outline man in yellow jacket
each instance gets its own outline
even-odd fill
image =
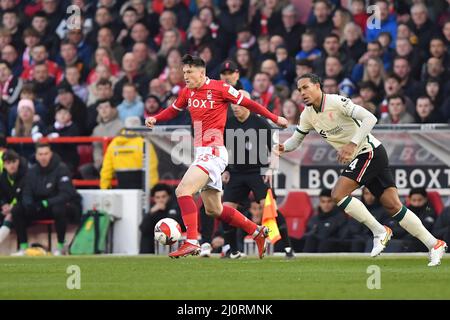
[[[105,154],[100,175],[100,189],[110,189],[114,174],[118,181],[118,189],[141,189],[145,186],[143,182],[145,175],[143,162],[144,156],[144,139],[140,136],[130,134],[126,133],[122,130],[120,135],[114,138],[109,145]],[[158,159],[153,144],[149,143],[149,154],[150,188],[159,182],[158,167]]]

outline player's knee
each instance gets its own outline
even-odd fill
[[[219,205],[206,205],[205,208],[205,213],[209,216],[216,218],[220,216],[223,210],[223,206],[221,204]]]
[[[179,184],[175,190],[176,197],[186,196],[193,195],[189,192],[191,191],[182,184]]]
[[[387,212],[391,213],[389,214],[394,214],[400,211],[403,206],[403,204],[397,199],[388,199],[383,202],[383,205]]]
[[[332,199],[336,204],[340,202],[346,195],[341,192],[335,188],[333,188],[331,192],[331,197]]]

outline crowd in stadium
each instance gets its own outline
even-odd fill
[[[381,124],[430,123],[450,123],[450,29],[450,1],[390,0],[317,0],[313,1],[281,0],[129,0],[100,0],[96,1],[76,0],[0,0],[0,88],[2,92],[0,103],[0,135],[7,137],[30,137],[36,142],[43,137],[92,136],[117,136],[127,122],[136,124],[136,117],[142,125],[146,117],[155,116],[171,104],[184,86],[181,58],[186,53],[199,56],[206,62],[208,78],[220,79],[224,61],[231,61],[237,68],[226,72],[239,73],[239,87],[251,93],[251,98],[278,115],[285,117],[292,126],[297,124],[304,105],[294,80],[305,73],[314,72],[322,77],[324,93],[344,95],[373,113]],[[79,157],[75,144],[53,148],[71,172],[83,176],[97,176],[102,165],[103,151],[100,144],[94,145],[94,163],[89,167],[79,168]],[[34,162],[35,147],[31,145],[15,146],[16,151],[30,162]],[[189,113],[184,110],[177,118],[157,125],[190,125]],[[381,20],[374,20],[373,12],[366,9],[374,4]],[[69,5],[75,5],[80,14],[78,21],[77,10],[67,11]],[[308,241],[306,247],[318,245]],[[85,173],[94,169],[95,174]]]

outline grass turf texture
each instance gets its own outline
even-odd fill
[[[131,257],[103,256],[75,257],[0,257],[0,299],[178,299],[357,299],[450,299],[450,257],[445,257],[441,266],[433,268],[426,267],[428,262],[426,256],[387,256],[374,259],[366,257],[344,256],[313,257],[309,256],[298,257],[294,260],[286,260],[281,257],[270,257],[260,260],[253,258],[238,260],[190,257],[175,260],[160,256],[145,256]],[[69,276],[66,272],[69,265],[78,265],[81,270],[81,290],[67,290],[66,283]],[[381,271],[381,290],[369,290],[366,285],[368,277],[367,268],[371,265],[378,265]]]

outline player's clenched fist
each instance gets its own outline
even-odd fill
[[[149,117],[147,118],[146,118],[145,122],[145,126],[149,128],[153,128],[156,122],[156,119],[153,117]]]
[[[283,144],[277,144],[273,146],[272,150],[275,154],[279,156],[280,155],[284,153],[285,152],[285,148]]]
[[[286,118],[282,117],[278,117],[277,123],[276,124],[281,127],[283,128],[287,128],[288,124],[288,120]]]

